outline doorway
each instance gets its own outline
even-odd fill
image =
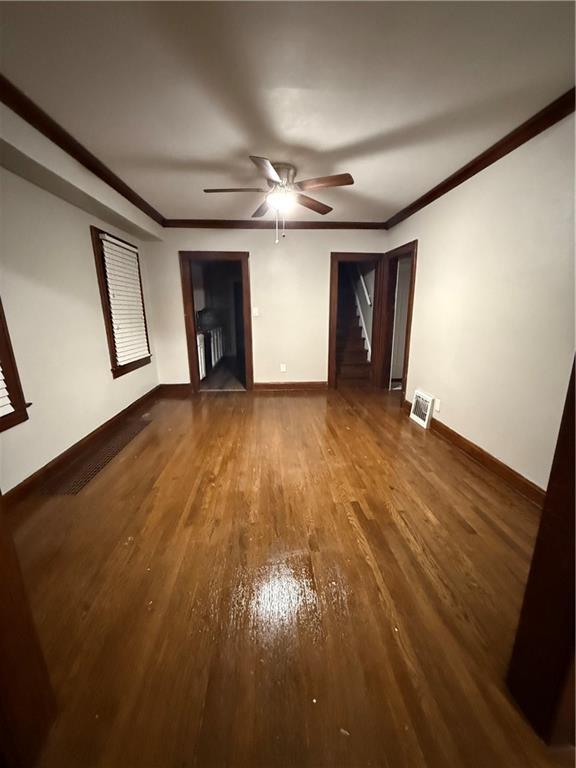
[[[180,255],[180,261],[190,376],[193,391],[240,391],[249,389],[253,387],[249,273],[247,252],[198,252],[182,251]]]
[[[416,269],[417,240],[384,253],[356,253],[336,252],[331,254],[328,381],[330,387],[368,385],[385,389],[399,389],[405,397],[408,367]]]
[[[372,358],[371,349],[374,302],[374,291],[376,264],[375,260],[349,262],[343,261],[339,262],[338,280],[337,331],[336,354],[336,385],[363,386],[370,384]]]

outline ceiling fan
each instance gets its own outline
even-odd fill
[[[305,191],[333,187],[350,185],[355,182],[350,173],[344,173],[299,181],[295,181],[296,167],[290,163],[280,162],[273,163],[266,158],[254,156],[249,157],[266,179],[269,189],[254,188],[250,187],[205,189],[204,193],[262,193],[266,195],[265,199],[252,214],[253,218],[262,217],[270,210],[283,216],[292,209],[295,204],[301,205],[324,216],[333,208],[301,192]]]

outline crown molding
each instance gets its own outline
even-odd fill
[[[167,219],[128,185],[4,76],[0,74],[0,101],[54,143],[161,226],[166,228],[239,229],[275,229],[275,221],[249,219],[245,220],[211,219]],[[575,89],[572,88],[427,192],[383,222],[351,221],[286,221],[285,228],[291,230],[305,229],[314,230],[389,230],[539,134],[575,111]]]
[[[155,209],[69,133],[4,76],[0,74],[0,101],[24,120],[117,192],[161,226],[165,218]]]
[[[383,225],[383,229],[390,229],[422,209],[539,134],[574,112],[575,106],[575,89],[573,88],[552,102],[458,170],[413,202],[386,220]]]
[[[276,228],[275,221],[250,219],[244,220],[209,219],[165,219],[163,226],[167,228],[200,228],[223,229],[248,229],[271,230]],[[290,220],[285,222],[285,229],[311,229],[331,230],[354,229],[377,230],[383,229],[383,224],[376,222],[354,221],[306,221]]]

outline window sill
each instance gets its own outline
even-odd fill
[[[132,362],[125,365],[120,366],[111,369],[113,378],[118,378],[132,371],[147,365],[151,362],[151,355],[146,357]]]
[[[16,410],[0,418],[0,433],[27,420],[29,417],[26,409],[32,404],[28,403],[25,407]]]

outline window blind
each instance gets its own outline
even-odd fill
[[[6,321],[1,300],[0,303],[0,432],[28,419],[27,406],[20,381]]]
[[[14,408],[10,396],[1,361],[0,362],[0,418],[14,412]]]
[[[93,229],[96,235],[95,242],[96,259],[107,332],[113,375],[117,376],[150,362],[150,352],[141,280],[138,250],[136,247],[102,231]]]

